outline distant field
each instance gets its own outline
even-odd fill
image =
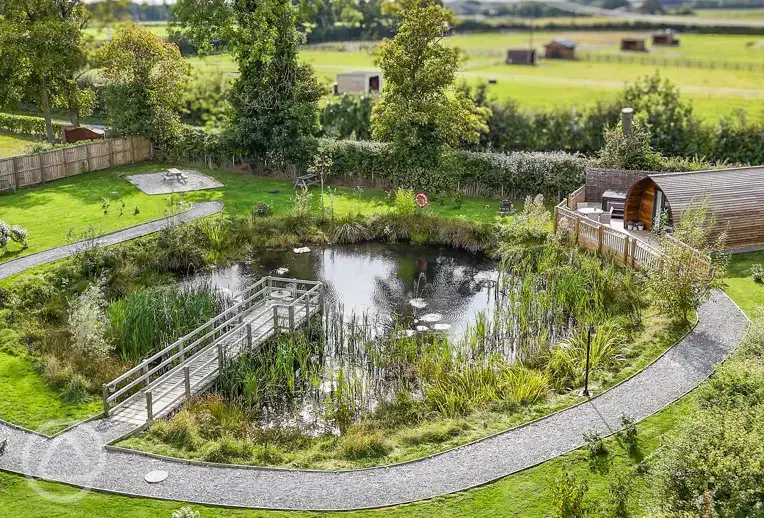
[[[678,85],[683,95],[693,102],[699,114],[710,119],[742,109],[754,117],[764,117],[764,71],[760,68],[764,61],[764,37],[729,35],[682,35],[679,47],[650,48],[648,53],[631,53],[636,56],[699,60],[726,60],[737,63],[757,65],[757,71],[675,67],[661,67],[650,65],[585,61],[543,60],[536,66],[510,66],[503,63],[505,49],[512,47],[525,48],[528,44],[528,33],[509,32],[456,35],[448,40],[464,50],[468,57],[462,67],[461,78],[473,84],[493,78],[498,82],[488,90],[499,99],[513,98],[525,105],[536,107],[565,106],[585,106],[596,100],[612,97],[627,83],[657,70]],[[302,57],[314,67],[321,81],[330,86],[339,72],[374,68],[372,51],[356,43],[344,44],[328,44],[329,50],[303,49]],[[579,42],[578,52],[602,55],[620,55],[619,42],[626,35],[650,35],[643,33],[602,32],[534,33],[534,47],[543,52],[543,44],[555,37],[564,36]],[[217,69],[232,74],[236,74],[236,65],[225,55],[191,59],[193,66],[203,70]]]
[[[698,9],[694,10],[695,16],[699,18],[714,19],[718,20],[723,19],[757,19],[764,20],[764,8],[741,8],[739,9]]]
[[[34,138],[4,133],[0,131],[0,158],[4,158],[17,155],[24,154],[33,143],[37,141]]]
[[[89,27],[85,29],[85,33],[89,36],[93,37],[96,41],[105,41],[109,40],[116,29],[118,28],[120,24],[115,24],[103,27]],[[149,28],[151,32],[160,37],[167,37],[167,22],[140,22],[140,24]]]

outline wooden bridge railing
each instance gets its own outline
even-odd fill
[[[318,282],[268,276],[261,279],[237,295],[237,302],[201,326],[166,347],[144,359],[138,364],[110,382],[102,386],[102,395],[105,415],[107,416],[132,396],[141,390],[150,392],[157,382],[166,379],[167,375],[177,372],[193,358],[217,345],[231,340],[232,335],[245,329],[251,335],[254,330],[242,323],[246,314],[248,321],[264,316],[259,313],[272,313],[273,317],[265,320],[276,331],[285,326],[281,325],[278,314],[285,312],[293,330],[295,319],[295,309],[299,304],[307,305],[315,302],[316,298],[323,303],[322,283]],[[256,315],[250,314],[272,297],[275,291],[290,291],[291,302],[278,303],[265,307]],[[310,316],[310,307],[304,309]]]

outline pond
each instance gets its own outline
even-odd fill
[[[325,284],[328,301],[342,306],[346,315],[366,313],[388,321],[395,314],[404,325],[433,327],[437,324],[439,329],[447,329],[451,336],[461,336],[471,321],[482,311],[488,310],[493,305],[495,282],[498,276],[497,263],[480,254],[474,254],[445,247],[378,244],[370,244],[338,246],[315,249],[308,253],[298,254],[291,251],[263,252],[252,262],[236,264],[197,276],[193,282],[209,282],[212,286],[231,293],[236,293],[261,276],[270,275],[321,281]],[[410,302],[416,299],[422,299],[414,304],[425,307],[415,308]]]

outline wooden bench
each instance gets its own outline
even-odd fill
[[[307,190],[309,186],[319,183],[318,175],[314,174],[305,174],[307,175],[297,176],[293,186],[295,189],[301,187],[305,190]]]
[[[169,168],[165,173],[163,177],[163,181],[177,181],[181,183],[186,184],[189,177],[182,171],[175,168]]]

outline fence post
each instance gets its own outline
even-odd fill
[[[631,264],[632,268],[635,267],[635,254],[636,250],[637,238],[632,238],[631,245]]]
[[[145,394],[146,404],[147,417],[149,422],[153,421],[153,400],[152,392],[148,390]]]
[[[310,319],[310,309],[312,293],[308,293],[306,297],[305,308],[305,313],[306,325],[308,325],[309,327]]]
[[[186,397],[190,397],[191,395],[190,371],[190,367],[185,365],[183,369],[184,373],[184,377],[185,391]]]
[[[278,310],[278,306],[273,306],[273,323],[274,331],[278,331],[279,329],[279,321]]]
[[[556,204],[554,207],[554,213],[553,232],[556,234],[558,230],[558,220],[559,216],[558,211],[558,207]]]
[[[106,384],[102,384],[102,397],[104,409],[104,415],[107,419],[109,416],[108,393],[108,388]]]
[[[628,265],[629,248],[630,240],[630,239],[627,235],[624,240],[623,259],[623,265],[626,266]]]
[[[598,246],[597,251],[600,255],[602,252],[604,241],[604,227],[601,223],[598,229]]]
[[[217,354],[218,358],[219,370],[222,371],[224,363],[224,360],[223,347],[222,343],[218,342],[217,345]]]
[[[246,329],[246,330],[248,349],[251,350],[253,346],[252,327],[251,322],[247,324]]]
[[[136,138],[131,136],[128,141],[130,145],[131,160],[132,164],[136,162],[135,154],[135,150],[134,139]]]
[[[12,158],[11,161],[12,170],[14,179],[15,190],[19,190],[20,186],[19,175],[18,166],[17,168],[16,162],[17,158]]]
[[[90,143],[85,145],[87,159],[88,171],[89,172],[93,170],[92,163],[90,147]]]
[[[576,217],[574,221],[574,233],[575,241],[577,244],[579,240],[580,226],[580,221],[579,217]]]
[[[290,331],[293,332],[295,331],[295,307],[294,305],[290,305],[288,310],[289,314],[289,321]]]
[[[113,143],[113,139],[107,139],[108,144],[109,160],[109,167],[113,167],[114,165],[114,160]]]

